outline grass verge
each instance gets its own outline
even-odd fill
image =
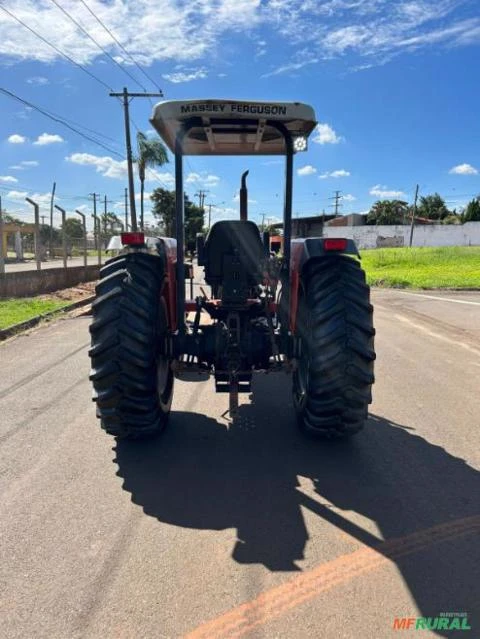
[[[398,248],[376,249],[361,251],[362,265],[366,272],[368,283],[373,286],[378,286],[400,288],[459,288],[480,288],[480,247],[426,247],[424,248]]]
[[[21,298],[19,299],[12,299],[0,300],[0,330],[4,329],[42,314],[61,309],[71,303],[64,300],[49,300],[33,298]]]

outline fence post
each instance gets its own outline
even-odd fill
[[[86,218],[85,214],[84,214],[78,210],[75,210],[75,214],[76,212],[80,217],[81,215],[83,225],[84,243],[84,267],[87,267],[87,237],[86,222]]]
[[[67,249],[66,218],[66,213],[64,209],[59,206],[55,204],[55,208],[61,212],[62,216],[62,243],[63,261],[63,265],[64,269],[67,269]]]
[[[39,223],[39,205],[30,198],[26,197],[25,200],[34,206],[35,223],[34,242],[34,250],[35,254],[36,266],[37,271],[41,270],[40,242]]]
[[[101,248],[102,250],[101,241],[101,234],[100,221],[97,215],[95,213],[91,215],[94,219],[94,231],[97,241],[96,240],[98,255],[98,265],[101,266]]]

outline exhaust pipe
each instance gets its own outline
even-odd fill
[[[248,221],[248,192],[246,184],[246,178],[249,172],[248,170],[243,173],[241,178],[240,199],[240,221]]]

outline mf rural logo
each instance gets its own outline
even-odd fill
[[[467,613],[453,613],[445,612],[436,617],[398,617],[394,618],[393,625],[393,630],[472,630],[468,622],[468,617]]]

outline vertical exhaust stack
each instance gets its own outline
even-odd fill
[[[248,170],[243,173],[241,178],[240,199],[240,221],[248,221],[248,192],[246,184],[246,178],[249,172]]]

